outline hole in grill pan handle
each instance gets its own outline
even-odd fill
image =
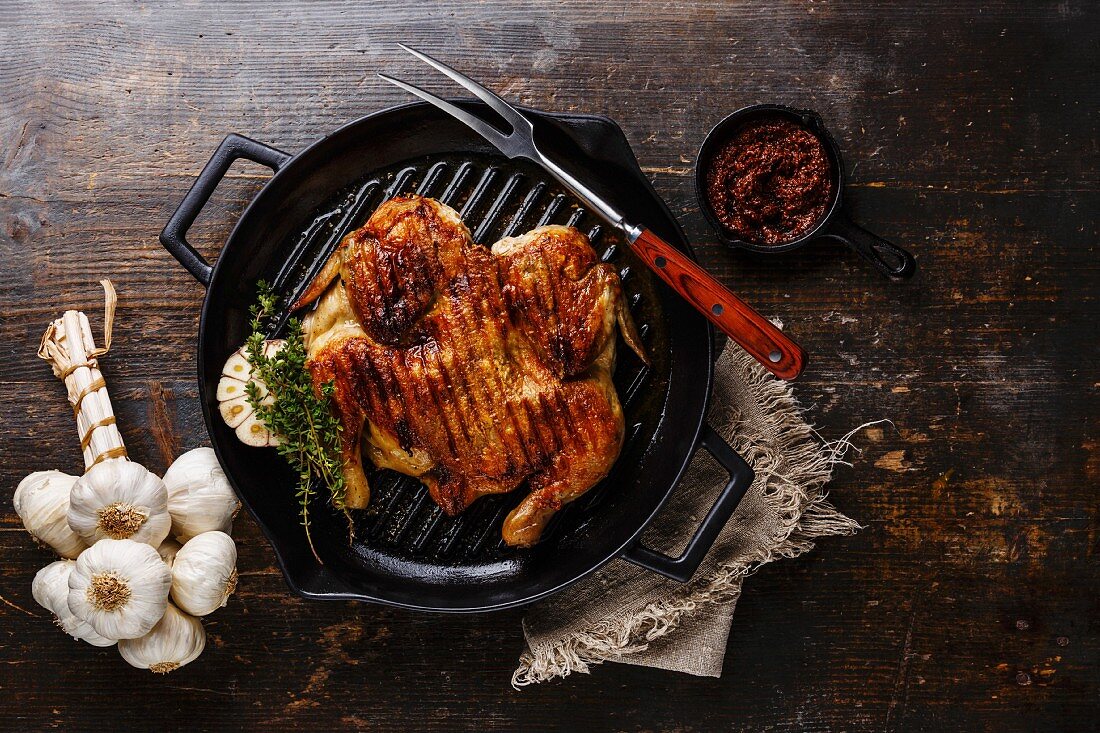
[[[707,450],[729,474],[729,479],[718,498],[680,556],[675,558],[642,545],[639,541],[624,552],[622,557],[629,562],[677,581],[686,583],[690,580],[745,494],[755,477],[753,470],[709,425],[704,425],[698,446]]]
[[[218,147],[161,233],[159,239],[163,246],[204,286],[209,286],[213,267],[186,241],[186,234],[234,161],[243,158],[267,166],[276,172],[293,156],[242,135],[229,134]]]

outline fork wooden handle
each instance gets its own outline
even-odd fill
[[[783,379],[793,379],[801,373],[806,363],[806,353],[774,325],[731,292],[690,258],[646,228],[631,245],[635,252],[654,272],[690,304],[772,373]]]

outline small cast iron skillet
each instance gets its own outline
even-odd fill
[[[765,253],[789,252],[817,238],[832,238],[850,247],[888,277],[899,279],[912,277],[916,270],[915,260],[908,251],[866,230],[852,221],[842,203],[844,182],[843,164],[838,146],[827,130],[820,116],[813,111],[795,109],[787,106],[762,104],[746,107],[731,114],[716,125],[704,140],[696,161],[695,172],[695,186],[702,213],[724,244],[734,247]],[[720,148],[746,123],[766,117],[787,118],[816,135],[822,142],[829,157],[832,169],[833,197],[824,214],[814,227],[800,237],[776,244],[761,244],[740,239],[719,220],[709,202],[707,194],[706,177],[709,166]]]

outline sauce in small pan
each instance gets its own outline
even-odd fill
[[[717,218],[740,239],[756,244],[777,245],[796,239],[810,230],[825,214],[833,193],[833,170],[823,143],[814,133],[787,119],[772,117],[749,122],[718,150],[706,174],[706,196]]]

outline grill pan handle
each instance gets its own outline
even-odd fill
[[[186,241],[186,234],[234,161],[242,158],[265,165],[276,172],[293,156],[277,149],[243,136],[234,133],[228,135],[220,144],[159,236],[162,245],[204,286],[209,286],[213,267]]]
[[[755,477],[753,470],[710,426],[704,424],[699,446],[707,450],[729,474],[729,479],[716,501],[681,555],[675,558],[647,547],[638,542],[625,551],[621,557],[629,562],[677,581],[685,583],[690,580],[745,494]]]

